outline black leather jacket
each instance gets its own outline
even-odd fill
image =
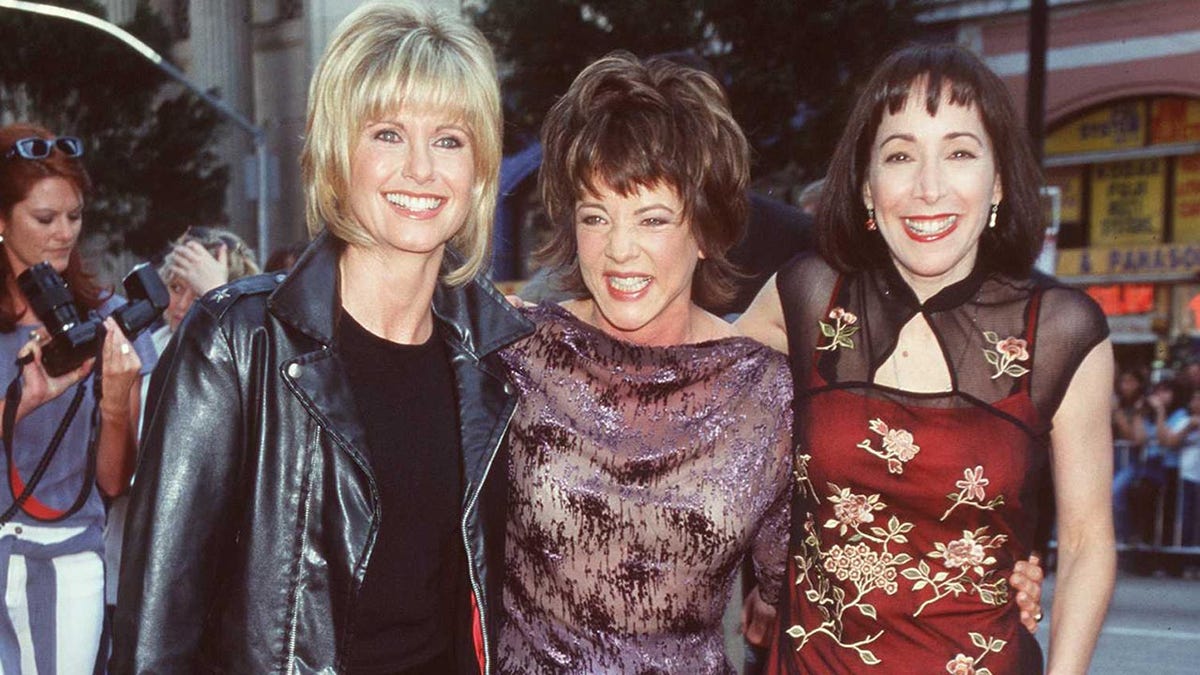
[[[377,490],[364,450],[364,432],[339,359],[331,347],[340,306],[337,291],[339,243],[325,233],[311,245],[290,276],[253,276],[209,293],[195,305],[161,359],[152,379],[142,451],[125,537],[111,671],[115,673],[333,673],[341,670],[351,630],[350,620],[379,525]],[[444,328],[458,395],[464,486],[461,525],[471,597],[460,600],[459,670],[492,672],[500,599],[499,574],[503,559],[505,469],[497,454],[517,400],[495,351],[529,334],[533,328],[486,281],[454,288],[438,283],[432,310]]]

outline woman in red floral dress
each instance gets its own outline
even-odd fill
[[[1043,237],[1037,164],[1004,85],[973,54],[955,46],[918,46],[899,51],[881,65],[855,109],[832,161],[817,219],[822,257],[799,258],[780,271],[742,318],[742,330],[790,354],[796,393],[795,428],[799,440],[789,576],[769,668],[772,673],[1038,673],[1044,668],[1036,640],[1024,629],[1006,576],[1033,547],[1043,477],[1053,473],[1057,507],[1058,577],[1050,631],[1049,672],[1086,672],[1115,577],[1110,504],[1111,442],[1107,417],[1113,365],[1105,318],[1089,297],[1030,271]]]

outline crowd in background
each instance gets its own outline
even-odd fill
[[[1125,564],[1134,572],[1175,574],[1191,578],[1200,576],[1194,557],[1169,554],[1172,550],[1185,555],[1184,548],[1200,546],[1200,361],[1190,361],[1176,371],[1122,368],[1115,379],[1112,419],[1115,475],[1113,485],[1114,517],[1118,542],[1130,551]],[[1168,555],[1149,555],[1159,551]]]

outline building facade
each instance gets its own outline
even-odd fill
[[[1185,343],[1200,335],[1200,0],[1051,0],[1047,30],[1044,163],[1048,182],[1060,196],[1054,273],[1067,282],[1087,289],[1107,311],[1119,361],[1130,363],[1155,359],[1170,361],[1167,345]],[[1029,0],[935,1],[923,18],[932,28],[980,53],[1008,85],[1021,111],[1025,106],[1028,64]]]
[[[176,38],[170,57],[194,83],[205,89],[214,89],[219,97],[265,131],[268,156],[268,223],[265,242],[259,241],[257,218],[258,185],[253,143],[250,135],[230,122],[222,125],[218,152],[231,171],[225,202],[228,225],[251,242],[264,258],[274,248],[307,239],[299,166],[308,84],[312,73],[336,26],[362,1],[358,0],[150,0]],[[111,21],[120,24],[132,18],[138,0],[104,0]],[[416,0],[458,11],[461,0]]]

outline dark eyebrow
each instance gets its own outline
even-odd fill
[[[915,137],[910,134],[905,134],[898,133],[894,134],[891,134],[880,141],[877,147],[882,147],[892,140],[899,140],[911,142],[915,142]]]
[[[962,131],[958,132],[953,132],[946,134],[945,139],[948,140],[955,140],[961,138],[968,138],[972,139],[981,146],[985,145],[983,141],[975,134],[971,132]]]
[[[964,137],[972,139],[980,145],[985,145],[981,139],[975,134],[971,132],[961,131],[947,133],[944,137],[944,140],[953,140]],[[879,144],[879,148],[894,140],[901,140],[911,142],[915,142],[915,137],[910,134],[899,133],[886,136]]]
[[[665,204],[661,203],[657,203],[649,205],[637,209],[634,213],[635,215],[639,215],[645,212],[656,209],[663,209],[673,214],[676,211]]]

